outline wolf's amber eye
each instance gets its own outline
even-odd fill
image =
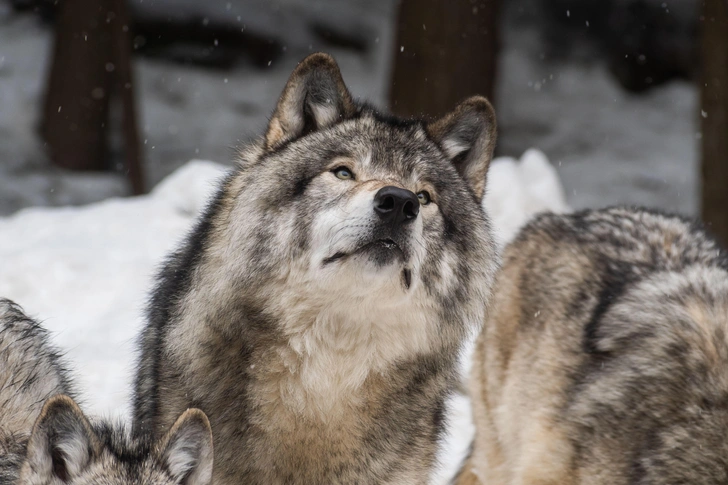
[[[417,196],[421,205],[427,205],[431,202],[431,198],[429,193],[426,191],[422,191],[418,193],[417,192]]]
[[[342,180],[354,180],[354,175],[352,171],[347,168],[342,166],[335,169],[333,171],[336,177]]]

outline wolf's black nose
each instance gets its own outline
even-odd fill
[[[376,194],[374,198],[374,209],[382,220],[396,224],[405,223],[414,220],[417,216],[419,212],[419,201],[417,196],[412,192],[408,190],[393,186],[387,186],[380,189]]]

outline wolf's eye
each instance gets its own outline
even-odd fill
[[[342,180],[354,180],[354,175],[352,171],[347,168],[342,166],[335,169],[333,171],[336,177]]]
[[[417,192],[417,196],[421,205],[427,205],[431,202],[431,198],[429,193],[426,191],[422,191],[418,193]]]

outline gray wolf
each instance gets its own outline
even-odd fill
[[[215,484],[332,483],[424,483],[433,467],[437,443],[444,429],[445,401],[455,383],[458,354],[465,338],[477,331],[485,316],[496,258],[489,222],[480,206],[495,139],[495,116],[487,99],[471,97],[444,118],[430,123],[392,118],[353,100],[332,57],[315,53],[297,65],[285,87],[264,137],[241,151],[239,161],[182,247],[168,259],[151,299],[147,325],[140,339],[141,355],[136,383],[135,432],[159,436],[182,410],[194,405],[209,416],[216,445],[214,480]]]
[[[50,343],[46,330],[24,314],[20,307],[8,300],[0,299],[0,483],[22,485],[137,485],[208,485],[212,472],[212,438],[208,420],[200,410],[186,410],[161,440],[155,443],[132,439],[122,426],[90,421],[70,396],[75,395],[69,374],[59,353]]]
[[[565,215],[543,214],[526,226],[504,253],[502,270],[496,278],[494,305],[476,344],[471,385],[476,434],[472,452],[455,483],[462,484],[568,484],[715,485],[728,483],[728,261],[726,254],[700,226],[682,218],[640,209],[612,208]]]

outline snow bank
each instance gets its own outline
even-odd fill
[[[222,166],[209,162],[192,161],[171,175],[149,195],[135,198],[117,198],[81,207],[25,209],[8,218],[0,219],[0,294],[21,304],[29,314],[40,319],[55,336],[55,342],[67,352],[85,396],[86,408],[95,413],[126,414],[130,387],[135,337],[141,327],[143,309],[155,269],[188,229],[213,188],[213,183],[223,172]]]
[[[40,319],[52,333],[56,344],[66,351],[84,394],[85,408],[93,414],[128,416],[136,337],[143,323],[143,311],[156,269],[189,229],[226,169],[223,165],[204,161],[191,161],[161,182],[150,195],[131,198],[117,198],[81,207],[24,209],[9,218],[0,218],[0,295],[18,302],[31,315]],[[499,241],[506,242],[529,217],[541,210],[566,210],[563,191],[554,169],[542,153],[531,149],[519,160],[507,158],[495,160],[490,171],[485,205],[493,218]],[[468,446],[473,433],[468,399],[457,395],[453,400],[451,419],[453,429],[442,454],[442,467],[434,481],[442,484],[454,473]]]
[[[484,207],[491,216],[499,243],[506,244],[528,220],[532,216],[541,211],[564,212],[569,211],[564,192],[555,169],[541,151],[531,148],[523,154],[520,160],[508,157],[496,158],[489,167],[487,191],[484,200]]]

